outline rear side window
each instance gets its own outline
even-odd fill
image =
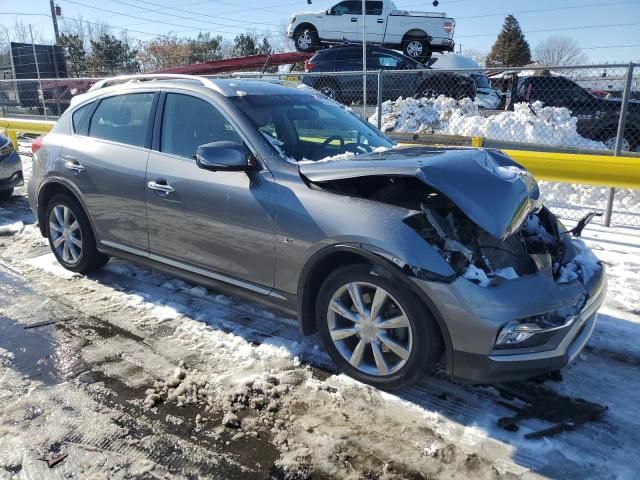
[[[194,158],[198,146],[219,141],[232,141],[238,143],[243,143],[242,139],[233,127],[219,111],[211,104],[201,99],[189,95],[168,93],[166,97],[163,114],[160,145],[160,151],[189,158]]]
[[[91,119],[89,127],[89,136],[135,146],[144,146],[154,93],[132,93],[105,98],[101,101]]]
[[[79,133],[83,123],[84,118],[89,111],[93,104],[94,103],[90,103],[79,108],[74,111],[72,115],[72,122],[74,133]]]

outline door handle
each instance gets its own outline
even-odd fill
[[[377,23],[379,24],[383,24],[384,23],[384,19],[377,19]]]
[[[147,186],[149,189],[165,193],[166,194],[174,193],[175,189],[165,182],[166,183],[159,183],[152,181],[147,182]]]
[[[351,17],[351,22],[357,22],[357,18],[355,17]]]
[[[82,165],[80,163],[75,157],[69,156],[63,156],[62,159],[65,160],[64,167],[67,169],[72,171],[76,173],[79,173],[85,170],[86,168]]]

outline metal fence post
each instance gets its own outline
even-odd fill
[[[33,37],[31,24],[29,24],[29,29],[30,33],[32,50],[34,58],[39,85],[40,91],[42,95],[43,115],[44,113],[45,120],[48,119],[46,108],[46,105],[44,97],[44,92],[42,84],[41,76],[40,75],[39,64],[36,51]]]
[[[632,80],[633,76],[634,65],[631,61],[628,67],[622,101],[614,150],[614,156],[619,156],[621,151],[624,138],[624,133],[628,106],[630,97]],[[604,222],[605,226],[610,227],[615,193],[615,188],[610,188],[607,203]]]
[[[382,71],[380,68],[377,75],[377,127],[380,131],[381,127],[382,111],[381,112],[382,104]]]

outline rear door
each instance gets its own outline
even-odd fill
[[[150,148],[152,116],[158,95],[151,91],[119,94],[102,98],[82,112],[78,109],[72,117],[75,133],[72,140],[62,148],[59,172],[80,189],[100,240],[146,251],[148,247],[147,228],[145,206],[145,177]]]
[[[271,173],[266,169],[256,172],[202,170],[196,163],[195,156],[197,146],[218,141],[231,141],[246,144],[242,136],[223,111],[208,98],[189,93],[167,92],[162,100],[154,136],[154,148],[149,157],[146,196],[150,251],[158,260],[230,283],[238,285],[238,280],[270,289],[274,281],[275,243],[275,186]],[[170,193],[155,189],[155,185],[164,185]]]
[[[345,39],[352,41],[356,39],[358,19],[361,15],[361,2],[357,0],[346,0],[337,4],[329,10],[329,14],[324,17],[323,26],[324,33],[322,36],[323,39],[338,41]]]

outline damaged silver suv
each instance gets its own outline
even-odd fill
[[[102,267],[111,255],[158,268],[192,281],[252,298],[296,315],[305,335],[317,332],[329,354],[343,371],[357,379],[389,390],[415,382],[442,359],[447,372],[456,379],[486,383],[527,377],[559,369],[576,357],[591,335],[606,288],[604,266],[541,203],[538,186],[530,174],[501,152],[481,149],[401,148],[347,109],[312,90],[257,81],[211,80],[191,76],[153,76],[121,77],[96,84],[91,91],[76,98],[33,157],[33,175],[28,184],[30,204],[57,260],[67,269],[83,273]]]

